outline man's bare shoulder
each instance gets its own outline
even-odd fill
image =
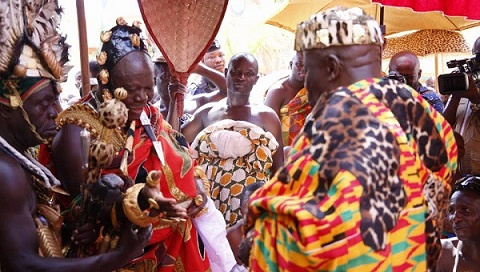
[[[13,158],[9,156],[2,152],[0,152],[0,175],[2,178],[2,189],[0,192],[0,197],[4,196],[11,200],[13,198],[22,197],[18,194],[25,191],[25,184],[29,184],[25,181],[27,177],[25,172],[19,163]]]
[[[437,271],[452,271],[454,265],[456,253],[456,249],[458,244],[458,240],[457,236],[452,238],[444,239],[441,240],[442,248],[440,256],[437,262]]]
[[[252,111],[253,111],[259,114],[275,114],[276,117],[276,115],[275,111],[270,107],[265,105],[265,104],[258,103],[255,103],[251,104]]]
[[[268,88],[267,93],[268,96],[268,93],[273,92],[283,91],[287,87],[286,82],[288,79],[288,77],[284,78],[283,78],[274,83],[273,85]]]

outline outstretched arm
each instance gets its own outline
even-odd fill
[[[201,62],[191,71],[207,78],[217,86],[220,91],[225,92],[226,92],[227,89],[226,84],[226,80],[225,75],[205,65],[205,64]]]
[[[117,248],[107,253],[91,257],[74,259],[42,257],[38,254],[39,240],[35,223],[33,217],[36,213],[36,205],[33,191],[31,185],[32,181],[30,177],[17,163],[3,155],[0,159],[0,174],[3,180],[0,195],[0,217],[3,221],[0,225],[0,262],[2,266],[2,271],[14,271],[18,272],[29,271],[68,271],[72,272],[89,271],[110,271],[121,268],[134,258],[141,255],[151,236],[151,226],[147,228],[134,232],[125,224],[119,244]]]

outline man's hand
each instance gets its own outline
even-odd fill
[[[125,256],[125,260],[131,260],[143,254],[144,253],[144,249],[148,244],[151,238],[152,234],[152,226],[151,224],[144,228],[133,229],[133,225],[128,221],[127,223],[123,225],[117,249]]]
[[[188,214],[189,217],[193,218],[197,216],[199,212],[203,211],[202,210],[205,206],[207,204],[208,198],[203,182],[200,178],[195,178],[195,180],[197,191],[197,195],[194,200],[195,201],[192,201],[187,210]]]
[[[90,222],[81,226],[74,230],[71,239],[75,244],[80,245],[86,246],[91,244],[97,239],[99,234],[96,225]]]
[[[147,180],[147,184],[142,190],[142,195],[150,202],[155,201],[151,205],[150,212],[149,216],[157,216],[161,214],[165,217],[186,218],[187,216],[187,210],[183,207],[176,205],[176,200],[173,198],[166,198],[160,190],[159,182],[162,172],[160,171],[152,171],[148,174],[152,181]]]
[[[473,78],[469,75],[468,77],[469,83],[469,88],[465,91],[463,92],[453,93],[452,96],[459,97],[464,97],[468,99],[473,103],[476,104],[480,103],[480,93]]]
[[[184,96],[187,92],[187,90],[186,86],[181,83],[180,82],[177,77],[172,76],[170,80],[170,82],[168,86],[169,94],[171,101],[171,102],[176,100],[176,94],[184,94]]]

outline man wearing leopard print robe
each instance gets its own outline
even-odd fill
[[[247,241],[251,238],[250,267],[253,271],[269,271],[274,267],[281,271],[433,271],[440,250],[438,235],[441,225],[440,218],[450,190],[448,183],[456,163],[457,152],[451,128],[439,113],[430,110],[429,103],[409,87],[396,81],[381,79],[381,48],[383,41],[378,23],[358,8],[348,9],[338,7],[320,13],[298,26],[295,46],[297,51],[303,51],[309,101],[315,104],[302,131],[294,142],[285,164],[267,184],[252,195],[249,210]]]

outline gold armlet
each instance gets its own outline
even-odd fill
[[[145,227],[152,223],[154,223],[160,219],[157,217],[151,217],[147,216],[147,212],[141,210],[138,204],[138,196],[140,192],[145,185],[146,184],[136,184],[128,189],[126,193],[125,197],[123,201],[123,208],[125,215],[129,221],[141,227]]]

